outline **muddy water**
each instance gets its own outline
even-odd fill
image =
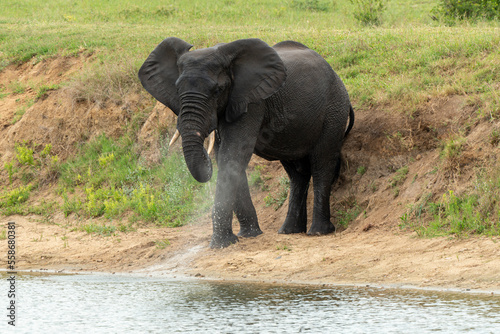
[[[108,275],[18,275],[16,285],[16,333],[264,333],[482,333],[500,333],[500,295],[384,289],[366,287],[360,288],[334,287],[322,288],[303,286],[283,286],[256,284],[217,283],[202,281]],[[1,272],[0,299],[2,312],[0,333],[9,333],[12,329],[6,321],[7,291],[6,274]]]

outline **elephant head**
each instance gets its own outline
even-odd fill
[[[177,126],[182,138],[183,151],[187,165],[194,178],[200,182],[207,182],[212,176],[211,160],[203,146],[204,139],[217,127],[219,121],[234,122],[247,112],[248,103],[257,103],[275,93],[284,83],[286,76],[285,67],[275,50],[259,39],[249,39],[239,40],[226,44],[219,44],[211,48],[189,51],[192,46],[179,38],[170,37],[162,41],[152,52],[139,70],[139,78],[145,89],[158,100],[170,108],[179,117]]]

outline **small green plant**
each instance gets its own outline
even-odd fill
[[[45,158],[49,156],[50,156],[50,154],[52,150],[52,144],[49,144],[45,145],[44,149],[40,152],[40,156],[43,158]]]
[[[279,189],[276,197],[272,196],[274,195],[268,194],[264,199],[264,200],[266,207],[273,205],[275,210],[278,210],[285,202],[288,196],[288,194],[290,187],[290,180],[286,177],[282,177],[280,180],[279,185]]]
[[[379,26],[382,22],[382,15],[386,8],[387,0],[349,0],[354,6],[354,15],[355,19],[365,26]]]
[[[160,240],[156,240],[155,243],[157,249],[164,249],[171,244],[169,240],[167,239],[164,239]]]
[[[80,211],[82,207],[82,203],[76,196],[70,199],[66,191],[62,193],[63,200],[62,209],[65,216],[66,217],[73,213],[78,214]]]
[[[357,173],[357,174],[361,175],[361,176],[365,174],[366,172],[366,167],[364,166],[360,166],[359,168],[358,166]]]
[[[13,178],[15,172],[14,167],[14,162],[12,161],[10,162],[6,162],[4,165],[4,169],[8,172],[9,180],[9,184],[12,184]]]
[[[409,170],[408,166],[403,166],[396,171],[395,174],[390,180],[391,187],[395,188],[397,186],[403,183],[406,179],[409,172]]]
[[[262,176],[262,172],[263,168],[262,166],[255,166],[254,170],[250,173],[248,180],[249,185],[256,188],[261,190],[264,191],[266,187],[265,182]]]
[[[8,94],[8,93],[3,90],[5,90],[3,86],[2,88],[0,85],[0,99],[2,99],[10,94]],[[0,69],[1,71],[1,67],[0,65]]]
[[[7,238],[7,234],[5,229],[1,229],[3,230],[0,232],[0,240],[6,240]]]
[[[44,146],[43,150],[36,152],[36,148],[42,146],[35,143],[29,143],[24,142],[15,144],[16,160],[9,163],[4,166],[9,173],[10,182],[12,183],[14,174],[17,170],[14,164],[17,160],[17,166],[20,172],[20,178],[26,185],[37,178],[39,184],[54,181],[59,177],[59,169],[60,165],[58,156],[52,154],[52,145],[48,144]]]
[[[56,90],[60,88],[60,86],[56,84],[51,84],[53,85],[43,85],[39,87],[36,97],[36,100],[41,99],[43,99],[47,97],[49,91]]]
[[[490,144],[493,146],[497,146],[500,142],[500,132],[498,129],[494,129],[490,134],[489,136]]]
[[[356,204],[355,206],[344,211],[339,209],[336,213],[337,217],[338,217],[337,222],[340,226],[347,227],[349,224],[351,222],[357,218],[361,212],[361,207],[360,207]]]
[[[33,149],[29,147],[25,144],[16,144],[15,147],[16,153],[16,157],[18,161],[21,165],[25,165],[32,166],[35,164],[34,155]]]
[[[63,248],[68,248],[69,246],[68,238],[65,234],[62,238],[61,236],[61,240],[63,241]]]
[[[102,154],[99,158],[98,160],[101,167],[105,167],[109,165],[111,162],[115,160],[115,156],[113,152],[110,153]]]
[[[346,228],[351,222],[357,218],[362,211],[354,196],[350,196],[343,199],[339,202],[335,204],[332,215],[336,223],[344,228]]]
[[[0,196],[0,207],[9,207],[18,205],[27,201],[30,195],[32,188],[33,187],[29,185],[27,186],[21,186],[10,191],[5,194]]]
[[[22,118],[25,113],[27,109],[27,107],[25,106],[18,108],[15,112],[14,116],[11,122],[11,124],[15,124],[16,123]]]
[[[450,160],[450,161],[455,159],[459,157],[466,143],[466,138],[462,137],[451,137],[441,143],[441,150],[440,155],[443,159]]]
[[[39,238],[32,238],[32,242],[39,242],[43,241],[43,233],[41,233]]]
[[[431,206],[430,201],[433,195],[432,192],[429,192],[420,197],[420,198],[414,205],[409,205],[408,209],[400,218],[401,223],[398,225],[402,229],[411,228],[415,229],[419,233],[421,228],[414,224],[414,220],[418,222],[422,220],[428,212],[433,211],[430,207]]]
[[[136,228],[134,228],[131,222],[127,224],[121,224],[118,226],[118,230],[123,233],[127,233],[129,232],[136,231]]]
[[[281,245],[277,245],[276,248],[278,250],[284,250],[290,252],[293,250],[287,245],[285,244],[279,244]]]

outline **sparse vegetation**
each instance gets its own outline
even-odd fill
[[[396,187],[399,185],[401,185],[406,179],[409,172],[409,167],[407,166],[403,166],[396,171],[394,175],[391,179],[391,187],[395,188]]]
[[[440,0],[439,3],[431,12],[435,15],[435,19],[442,19],[446,24],[453,25],[460,20],[471,20],[473,21],[481,19],[491,20],[496,19],[500,19],[500,0],[469,0],[465,1],[459,0]]]
[[[17,205],[26,202],[28,199],[32,190],[32,186],[21,186],[11,190],[0,196],[0,208],[16,206]]]
[[[155,243],[157,249],[164,249],[168,246],[170,246],[170,241],[168,239],[164,239],[162,240],[156,240]]]
[[[356,219],[362,211],[362,209],[354,197],[349,197],[342,200],[336,204],[333,210],[333,217],[332,221],[344,228],[348,227],[349,223]]]
[[[78,230],[83,231],[89,234],[95,234],[103,236],[110,236],[115,234],[116,228],[114,225],[101,225],[94,223],[89,223],[83,225],[78,228]]]
[[[277,251],[278,250],[282,250],[290,252],[292,251],[291,247],[285,244],[280,244],[276,246]]]
[[[42,99],[46,97],[49,91],[51,91],[56,90],[60,88],[60,86],[56,84],[51,84],[53,85],[41,85],[38,89],[37,96],[36,94],[36,99]]]
[[[152,168],[147,168],[141,164],[136,155],[132,153],[133,149],[133,142],[125,138],[120,141],[116,142],[105,136],[101,136],[81,147],[80,155],[62,164],[61,171],[60,185],[64,201],[63,208],[65,215],[73,213],[89,217],[98,217],[103,216],[107,218],[120,217],[127,212],[133,212],[131,219],[152,222],[160,225],[175,226],[183,225],[193,214],[205,212],[209,208],[211,196],[207,196],[212,184],[202,185],[198,183],[191,177],[182,157],[178,154],[172,154],[165,158],[161,164]],[[75,192],[74,196],[68,193]]]
[[[360,166],[359,168],[358,166],[357,173],[357,174],[361,175],[361,176],[365,174],[366,172],[366,167],[364,166]]]
[[[452,137],[447,140],[443,141],[441,145],[441,157],[445,160],[453,161],[459,157],[466,143],[466,138],[459,136],[461,137]]]
[[[254,170],[250,173],[248,180],[249,186],[254,187],[263,191],[266,191],[266,186],[265,181],[261,173],[264,167],[260,166],[255,166]]]
[[[400,218],[401,222],[400,227],[414,229],[420,236],[432,237],[436,236],[453,235],[462,237],[476,234],[489,235],[500,235],[500,211],[499,207],[500,199],[500,175],[497,170],[488,172],[484,171],[478,177],[473,189],[458,195],[452,189],[444,194],[436,201],[431,200],[433,194],[430,193],[424,196],[414,205]]]
[[[274,197],[271,193],[267,195],[264,199],[266,206],[273,206],[275,210],[278,210],[285,202],[288,196],[289,191],[290,187],[290,181],[288,177],[285,176],[280,178],[279,183],[279,188],[277,193]]]
[[[382,15],[387,5],[387,0],[350,0],[355,7],[354,12],[354,18],[359,21],[362,25],[367,26],[379,26],[382,22]]]

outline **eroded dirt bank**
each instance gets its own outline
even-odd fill
[[[438,198],[451,187],[458,193],[470,190],[477,169],[496,161],[500,148],[486,135],[499,127],[499,122],[472,117],[476,108],[463,97],[454,95],[431,99],[412,114],[379,108],[357,111],[355,125],[344,147],[344,165],[341,178],[332,191],[332,212],[358,207],[360,213],[345,231],[340,227],[335,235],[312,237],[304,235],[278,235],[277,231],[286,216],[287,202],[278,209],[266,205],[264,198],[279,187],[279,179],[286,175],[279,163],[253,158],[249,172],[258,166],[268,186],[266,190],[254,187],[252,194],[263,234],[255,239],[240,239],[239,243],[222,250],[212,250],[208,248],[212,230],[209,214],[194,222],[180,228],[158,228],[143,222],[137,223],[134,231],[106,236],[85,233],[75,227],[90,221],[74,215],[66,217],[61,213],[50,217],[24,216],[1,217],[1,225],[14,220],[17,226],[18,270],[34,270],[130,272],[155,275],[188,275],[215,279],[339,284],[368,283],[490,290],[500,291],[500,239],[484,237],[457,238],[443,237],[428,239],[418,237],[410,228],[401,228],[402,217],[418,204]],[[87,59],[83,56],[79,58],[48,60],[41,63],[9,67],[0,73],[0,82],[4,88],[17,81],[27,88],[0,99],[0,159],[2,164],[14,157],[14,143],[24,141],[48,144],[63,158],[71,155],[75,143],[85,141],[103,132],[112,137],[121,136],[123,124],[129,121],[133,112],[144,101],[132,98],[120,104],[93,104],[69,99],[63,89],[56,89],[36,98],[35,85],[57,84],[79,70]],[[172,129],[172,117],[164,108],[156,107],[137,135],[145,159],[150,163],[157,161],[161,136]],[[459,158],[444,163],[439,155],[439,142],[463,130],[466,123],[466,143]],[[11,121],[28,99],[34,101],[16,122]],[[48,187],[33,202],[56,196],[54,190]],[[7,254],[7,241],[0,241],[0,254]],[[397,177],[397,170],[407,166],[405,177]],[[0,256],[0,265],[6,269],[6,257]],[[1,176],[6,184],[7,172],[2,169]],[[310,213],[312,206],[312,193],[307,206]],[[96,223],[111,223],[97,218]],[[239,231],[236,221],[233,230]]]

